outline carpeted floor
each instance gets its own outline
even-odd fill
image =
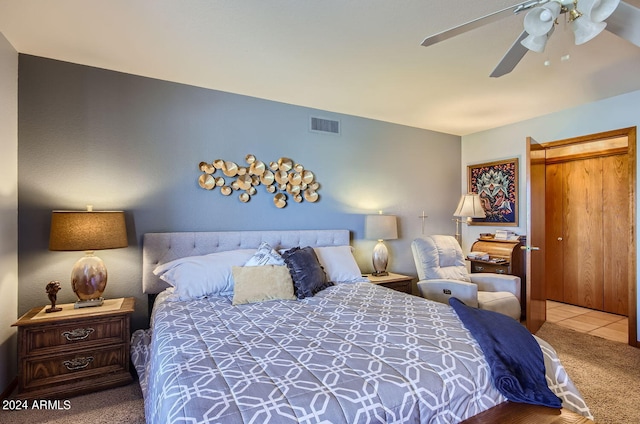
[[[38,424],[42,423],[59,424],[82,424],[86,423],[97,424],[145,424],[144,409],[141,390],[137,381],[126,386],[70,398],[70,408],[61,410],[41,409],[32,409],[20,411],[10,411],[0,410],[0,424]]]
[[[556,350],[563,364],[586,400],[598,424],[633,424],[640,423],[640,391],[638,387],[640,380],[640,349],[575,331],[550,323],[545,323],[536,335],[550,343]],[[137,382],[126,386],[71,398],[69,410],[48,410],[8,411],[0,410],[0,424],[34,424],[39,423],[62,424],[76,424],[80,423],[105,424],[119,423],[134,424],[144,424],[144,410],[141,392]]]
[[[633,424],[640,423],[640,391],[637,386],[640,382],[640,349],[587,334],[581,333],[548,322],[535,334],[553,346],[570,376],[580,391],[598,424]]]

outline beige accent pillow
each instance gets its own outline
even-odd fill
[[[235,266],[232,267],[232,272],[235,283],[232,304],[235,305],[279,299],[288,300],[295,300],[293,281],[286,265],[266,265],[262,266],[247,266],[243,267]]]

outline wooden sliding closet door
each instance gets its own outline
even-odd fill
[[[564,177],[564,199],[563,203],[564,219],[563,225],[564,263],[564,302],[596,309],[602,309],[603,303],[603,275],[602,262],[603,254],[602,237],[603,233],[602,216],[602,161],[600,157],[591,159],[576,160],[563,163]]]
[[[612,155],[585,159],[577,159],[559,163],[548,164],[546,168],[546,238],[547,242],[545,255],[546,267],[546,290],[548,299],[628,316],[628,233],[630,226],[628,210],[629,200],[629,172],[627,155]]]
[[[603,158],[603,247],[604,299],[604,311],[624,315],[629,315],[628,280],[628,234],[630,226],[628,210],[630,197],[629,188],[629,178],[628,159],[627,155],[617,155]]]

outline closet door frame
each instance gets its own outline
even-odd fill
[[[546,164],[563,162],[569,159],[576,159],[621,154],[626,154],[628,162],[628,176],[629,186],[627,190],[629,200],[628,204],[629,230],[627,242],[629,248],[626,253],[628,281],[628,311],[629,345],[640,347],[637,331],[637,266],[636,253],[637,249],[636,228],[636,127],[626,128],[545,143],[541,143],[546,150]]]

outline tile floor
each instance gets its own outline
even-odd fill
[[[553,301],[547,300],[547,321],[565,327],[618,342],[628,343],[628,322],[627,317],[589,309]]]

